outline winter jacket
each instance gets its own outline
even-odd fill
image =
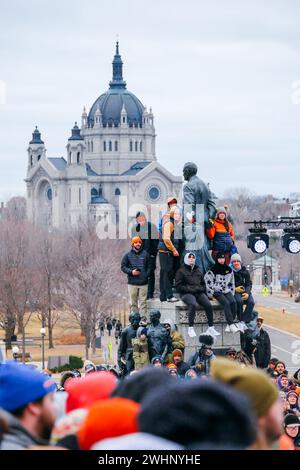
[[[180,245],[180,239],[175,238],[175,222],[172,216],[173,212],[171,212],[164,215],[162,221],[161,230],[159,233],[160,240],[159,238],[158,251],[163,252],[172,253],[177,250],[178,252]]]
[[[208,297],[212,297],[216,293],[220,293],[224,294],[231,293],[234,295],[235,291],[235,287],[234,274],[232,270],[229,266],[223,265],[217,263],[205,274],[204,279],[206,285],[206,289]]]
[[[175,280],[177,292],[182,295],[187,294],[191,294],[196,295],[202,293],[206,293],[206,287],[203,276],[201,272],[196,265],[193,269],[189,266],[185,264],[176,272]]]
[[[48,445],[48,442],[45,441],[34,436],[30,433],[23,427],[18,419],[11,414],[5,411],[2,411],[7,422],[9,428],[9,432],[4,434],[0,446],[0,450],[19,450],[26,449],[32,446],[42,445],[43,446]]]
[[[173,362],[172,352],[176,349],[180,349],[184,354],[185,342],[185,341],[181,333],[178,332],[174,323],[171,319],[165,319],[163,324],[168,324],[171,326],[170,337],[171,343],[171,347],[166,358],[166,362]]]
[[[150,267],[149,262],[149,254],[144,250],[136,251],[133,249],[125,255],[122,260],[121,265],[121,270],[128,275],[128,284],[138,286],[144,285],[148,284],[148,278],[150,274],[149,267]],[[142,273],[138,276],[133,276],[131,272],[135,269],[139,269]]]
[[[235,287],[239,287],[241,286],[245,288],[245,292],[249,295],[250,295],[252,288],[252,283],[249,272],[244,265],[243,265],[239,271],[234,270]],[[230,263],[230,267],[232,267],[231,265]]]
[[[259,336],[255,339],[257,339],[257,344],[255,354],[254,352],[257,367],[263,368],[267,368],[269,361],[271,357],[271,344],[269,336],[266,330],[265,330],[261,328]]]
[[[186,372],[190,369],[189,365],[186,362],[182,361],[175,366],[177,366],[178,376],[182,378],[186,378],[185,377]]]
[[[159,237],[159,233],[157,229],[154,224],[148,222],[142,227],[139,223],[134,226],[132,230],[132,236],[139,236],[142,241],[142,248],[151,256],[156,257],[158,249]]]
[[[149,364],[148,341],[146,337],[143,341],[139,336],[139,338],[135,338],[132,340],[133,352],[133,357],[135,368],[135,370],[139,370],[148,365],[150,365]]]
[[[233,244],[234,238],[234,233],[233,228],[231,223],[227,221],[228,223],[229,229],[227,232],[225,225],[225,221],[222,221],[218,218],[214,220],[212,227],[207,229],[206,231],[208,238],[213,240],[213,251],[219,251],[226,252],[230,251]]]
[[[210,356],[207,356],[203,355],[201,350],[200,350],[194,354],[188,361],[188,365],[192,368],[197,372],[197,375],[209,375],[211,362],[215,357],[214,353]]]

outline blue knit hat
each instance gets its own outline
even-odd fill
[[[41,373],[22,364],[10,361],[0,365],[0,407],[7,411],[14,411],[36,400],[40,399],[44,396],[56,390],[55,383],[44,374]]]

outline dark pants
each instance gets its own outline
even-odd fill
[[[252,314],[254,307],[255,303],[252,294],[250,294],[248,300],[244,302],[240,293],[235,293],[235,298],[237,306],[237,313],[239,321],[243,321],[246,323],[250,322],[252,318]],[[245,302],[246,306],[245,310],[244,312],[243,307]]]
[[[223,307],[227,323],[229,325],[233,324],[235,319],[236,315],[237,308],[235,299],[231,292],[225,294],[221,293],[214,293],[214,296],[216,299]]]
[[[173,296],[173,292],[172,289],[174,276],[173,265],[173,253],[167,253],[159,252],[160,268],[160,301],[165,301]]]
[[[198,294],[185,294],[181,296],[181,300],[188,306],[188,313],[189,327],[192,327],[194,324],[195,315],[197,306],[197,304],[203,307],[206,313],[208,323],[209,327],[213,326],[213,311],[212,306],[206,294],[204,293],[200,293]]]
[[[155,278],[156,260],[156,256],[152,255],[151,254],[149,260],[150,268],[150,272],[148,280],[148,289],[147,298],[150,299],[154,297],[155,285]]]

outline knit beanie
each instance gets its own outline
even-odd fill
[[[136,243],[142,243],[142,241],[140,237],[138,236],[136,236],[132,238],[131,241],[131,246],[132,246]]]
[[[80,447],[83,450],[89,450],[93,444],[107,438],[130,434],[138,431],[137,417],[140,410],[140,405],[128,399],[115,397],[117,398],[114,398],[97,402],[90,407],[88,414],[82,426],[77,435]]]
[[[257,417],[263,417],[271,407],[278,399],[278,391],[276,387],[264,372],[250,368],[243,368],[238,364],[226,359],[218,358],[211,362],[211,374],[214,379],[231,386],[248,397],[251,403]]]
[[[180,356],[182,358],[183,355],[181,350],[179,349],[175,349],[172,354],[173,359],[175,356]]]
[[[66,409],[67,413],[75,409],[82,408],[88,408],[93,403],[100,400],[108,398],[116,386],[116,379],[114,375],[109,372],[103,372],[95,372],[91,374],[87,374],[83,379],[67,381],[65,389],[68,393],[68,397],[66,403]]]
[[[227,212],[225,208],[226,207],[221,207],[219,208],[218,208],[216,213],[216,217],[218,217],[220,213],[224,213],[227,217]]]
[[[255,440],[256,430],[253,416],[247,398],[223,385],[210,380],[175,381],[171,379],[168,384],[162,385],[146,395],[142,403],[142,408],[138,418],[140,431],[152,434],[181,444],[185,447],[194,443],[208,442],[212,445],[247,447]]]
[[[14,411],[25,406],[30,403],[42,398],[46,395],[56,390],[56,386],[54,382],[45,375],[27,366],[13,361],[9,361],[0,365],[0,407],[7,411]]]
[[[235,261],[239,261],[241,263],[242,261],[241,256],[237,253],[236,253],[232,255],[231,258],[231,262]]]
[[[300,421],[298,416],[292,413],[290,413],[286,415],[284,419],[284,427],[288,426],[289,425],[299,425],[300,427]]]

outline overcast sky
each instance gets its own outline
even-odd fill
[[[120,51],[124,64],[123,70],[128,89],[137,95],[144,104],[153,108],[157,137],[157,156],[160,163],[179,176],[185,161],[195,161],[199,167],[199,176],[210,183],[215,193],[221,196],[226,188],[244,186],[259,194],[273,194],[282,197],[300,189],[300,2],[296,0],[225,0],[117,0],[113,1],[91,0],[0,0],[0,201],[16,194],[25,194],[24,178],[26,174],[28,144],[35,125],[39,126],[49,157],[66,155],[65,147],[74,121],[80,121],[83,106],[90,108],[96,98],[108,88],[116,37],[119,33]],[[6,86],[6,102],[3,103],[3,82]]]

